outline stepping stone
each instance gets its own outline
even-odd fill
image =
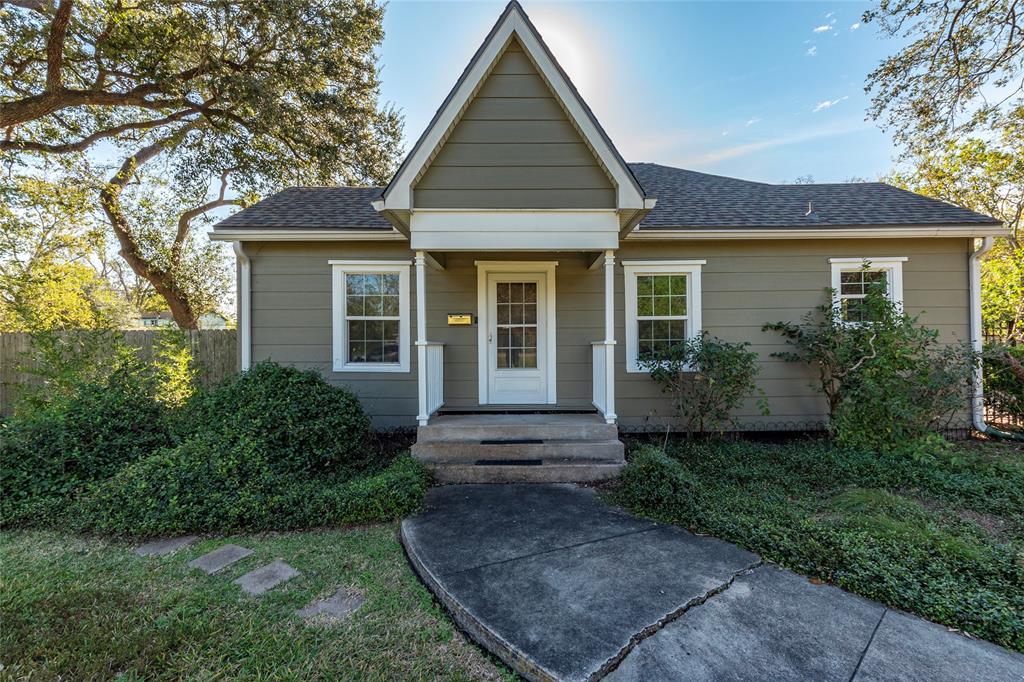
[[[198,568],[204,571],[208,574],[213,574],[238,561],[253,554],[252,550],[233,544],[227,544],[212,551],[189,562],[189,567]]]
[[[240,586],[242,590],[251,595],[259,595],[299,575],[301,573],[280,559],[244,575],[232,582]]]
[[[153,541],[142,545],[134,550],[136,555],[141,556],[154,556],[161,557],[170,554],[195,542],[198,536],[191,535],[174,538],[166,538]]]
[[[340,622],[346,619],[362,606],[365,600],[363,596],[356,592],[341,587],[332,597],[314,601],[305,608],[297,610],[295,614],[309,621],[314,619]]]

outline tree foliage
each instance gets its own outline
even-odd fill
[[[982,264],[982,307],[985,324],[1007,329],[1012,337],[1024,341],[1024,244],[1021,240],[1021,225],[1024,214],[1024,107],[1007,118],[997,135],[950,140],[930,151],[920,150],[910,158],[908,166],[888,178],[893,184],[1000,219],[1012,231],[1009,239],[998,239],[994,248]]]
[[[254,3],[229,0],[142,0],[133,3],[64,0],[7,4],[0,8],[0,146],[7,159],[29,164],[55,156],[98,190],[94,208],[102,210],[117,240],[122,258],[166,300],[179,326],[193,328],[204,304],[195,276],[197,260],[208,256],[190,240],[198,224],[212,221],[211,211],[245,204],[286,184],[380,183],[388,177],[398,148],[401,120],[393,110],[379,106],[378,68],[374,49],[381,41],[383,8],[372,0],[263,0]],[[152,220],[147,201],[164,205]]]
[[[944,0],[880,0],[877,6],[864,14],[863,21],[875,23],[884,35],[906,39],[906,46],[883,61],[868,77],[866,90],[873,96],[869,117],[882,121],[908,149],[927,147],[976,129],[997,128],[1009,113],[1024,108],[1024,18],[1016,0],[963,0],[959,2]]]

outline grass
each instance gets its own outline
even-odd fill
[[[499,679],[511,676],[465,639],[410,571],[397,537],[395,524],[352,528],[211,538],[164,558],[134,556],[131,544],[46,531],[15,531],[0,533],[0,664],[0,678],[17,679],[339,679]],[[306,626],[293,612],[315,599],[331,595],[341,586],[360,591],[367,600],[359,611],[341,625]],[[239,575],[281,557],[303,574],[258,598],[247,596],[230,582]],[[187,567],[187,562],[227,541],[254,549],[254,554],[212,577]]]
[[[631,448],[630,464],[610,498],[635,512],[737,543],[780,565],[1020,651],[1024,651],[1024,450],[1018,445],[976,441],[957,445],[950,453],[919,457],[871,454],[844,450],[822,442],[779,444],[675,442],[664,453],[650,445]]]

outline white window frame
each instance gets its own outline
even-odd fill
[[[328,264],[332,267],[332,326],[333,372],[409,372],[411,351],[410,328],[410,261],[329,260]],[[399,363],[348,362],[348,335],[345,274],[397,274],[399,279]]]
[[[910,258],[901,256],[891,256],[887,257],[854,257],[830,258],[832,299],[833,306],[841,309],[842,301],[846,298],[860,298],[859,296],[841,295],[841,275],[845,272],[855,272],[864,269],[875,272],[885,272],[887,277],[887,293],[891,302],[901,310],[903,306],[903,280],[902,265]],[[844,320],[844,324],[861,324],[855,321],[850,322]]]
[[[686,318],[688,338],[700,337],[702,330],[702,291],[701,278],[702,266],[706,264],[707,260],[684,260],[668,261],[623,261],[625,280],[625,327],[626,349],[626,369],[628,373],[647,373],[648,370],[640,367],[638,359],[638,346],[637,277],[649,275],[687,275],[687,314]]]

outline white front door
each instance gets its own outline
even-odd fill
[[[543,404],[548,402],[548,345],[546,273],[512,272],[492,272],[487,274],[487,403],[492,404]]]

